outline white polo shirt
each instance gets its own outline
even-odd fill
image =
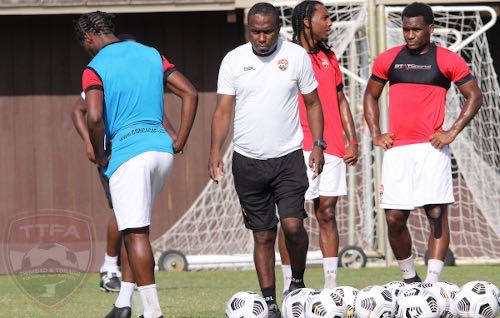
[[[219,72],[217,94],[234,95],[236,102],[235,108],[234,131],[233,141],[235,151],[247,157],[258,159],[277,158],[302,148],[303,136],[299,118],[298,105],[298,93],[307,94],[317,88],[318,84],[315,79],[311,62],[305,50],[300,46],[280,38],[275,52],[269,56],[262,57],[253,53],[251,43],[245,44],[229,52],[222,61]]]

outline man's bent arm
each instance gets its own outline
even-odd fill
[[[173,71],[166,79],[166,85],[176,96],[180,97],[182,101],[181,118],[181,122],[177,138],[174,143],[174,152],[181,152],[187,140],[194,122],[197,110],[198,99],[198,95],[196,90],[189,80],[179,71]]]
[[[94,149],[96,158],[96,163],[101,167],[107,166],[108,160],[104,148],[104,144],[105,128],[103,120],[103,91],[94,89],[87,92],[85,101],[87,108],[87,123],[90,140]]]
[[[372,138],[377,136],[381,134],[379,123],[380,112],[378,102],[380,96],[383,90],[384,85],[371,79],[368,82],[364,95],[364,99],[363,103],[364,109],[364,116],[370,131]]]
[[[460,91],[466,99],[461,111],[458,117],[449,130],[456,137],[463,129],[472,119],[476,114],[479,110],[482,104],[482,94],[480,89],[477,84],[476,80],[471,80],[459,86]]]

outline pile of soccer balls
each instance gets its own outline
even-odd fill
[[[404,318],[456,318],[463,317],[486,318],[495,318],[500,312],[500,292],[496,286],[486,281],[472,281],[460,287],[447,282],[431,283],[418,283],[406,284],[395,280],[383,286],[369,286],[361,290],[348,286],[339,287],[331,289],[315,290],[308,288],[295,290],[288,294],[283,301],[282,318],[389,318],[393,317]],[[252,292],[238,292],[228,302],[226,308],[226,318],[267,318],[268,312],[266,303],[260,295]]]

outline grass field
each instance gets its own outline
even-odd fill
[[[224,316],[225,303],[231,295],[238,291],[247,290],[259,291],[255,271],[214,271],[169,273],[161,272],[157,273],[157,283],[159,291],[160,302],[166,318],[196,318],[194,317],[220,318]],[[112,306],[117,294],[105,293],[98,289],[98,274],[89,274],[81,289],[74,293],[64,305],[48,311],[42,309],[23,294],[9,276],[0,276],[0,317],[69,317],[73,318],[86,317],[104,317]],[[399,269],[395,267],[388,268],[367,268],[356,270],[338,269],[338,285],[348,285],[358,288],[373,284],[383,284],[390,281],[400,279]],[[487,280],[500,287],[500,265],[464,265],[454,267],[446,267],[441,279],[460,285],[472,280]],[[321,268],[311,268],[306,271],[305,280],[308,287],[321,288],[323,272]],[[282,287],[281,271],[277,267],[277,286],[279,295]],[[136,292],[133,301],[134,305],[140,303],[139,297]],[[418,272],[425,277],[425,267],[419,267]],[[283,297],[277,296],[280,303]]]

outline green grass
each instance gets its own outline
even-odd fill
[[[231,295],[238,291],[247,290],[259,291],[255,271],[202,271],[204,272],[157,273],[157,282],[160,300],[165,317],[172,318],[186,318],[203,317],[218,318],[223,317],[225,304]],[[69,317],[73,318],[84,317],[104,317],[112,306],[117,295],[113,293],[104,293],[98,289],[98,274],[90,274],[79,290],[62,305],[52,310],[45,310],[35,304],[20,290],[9,276],[0,276],[0,317]],[[338,276],[338,285],[348,285],[359,288],[374,284],[383,284],[390,281],[400,279],[399,269],[395,267],[387,268],[367,268],[356,270],[339,269]],[[472,265],[452,267],[446,267],[441,279],[460,285],[472,280],[487,280],[500,287],[500,266]],[[323,280],[322,268],[311,268],[306,271],[305,280],[308,287],[320,288]],[[277,287],[279,295],[282,287],[281,272],[277,267]],[[139,296],[135,294],[133,304],[140,304]],[[419,267],[418,272],[425,277],[425,268]],[[280,303],[283,297],[277,296]]]

